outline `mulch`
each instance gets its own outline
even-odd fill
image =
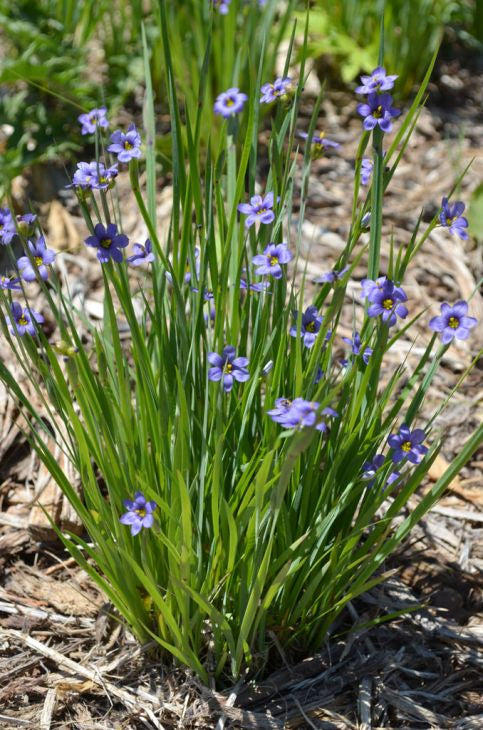
[[[159,660],[153,646],[140,647],[114,616],[99,591],[54,541],[38,507],[39,498],[58,514],[59,524],[72,526],[73,517],[21,435],[22,418],[0,387],[0,727],[68,730],[134,730],[140,728],[307,728],[375,730],[379,728],[454,728],[460,730],[483,728],[483,608],[481,575],[483,567],[483,453],[477,454],[448,488],[446,495],[420,523],[404,547],[384,568],[395,570],[391,579],[350,604],[323,647],[303,660],[287,655],[274,641],[274,659],[265,678],[247,678],[221,692],[201,685],[189,672]],[[430,220],[461,170],[475,157],[456,197],[466,201],[483,179],[483,69],[463,67],[454,58],[440,63],[430,90],[431,105],[423,112],[411,145],[392,184],[385,205],[385,237],[406,243],[421,207],[425,205],[424,221]],[[298,270],[307,269],[309,280],[331,269],[343,248],[348,225],[355,149],[360,127],[350,95],[341,91],[327,95],[320,122],[328,137],[342,143],[339,152],[314,163]],[[388,370],[404,360],[413,365],[428,341],[427,320],[439,312],[439,303],[471,296],[481,277],[481,255],[473,239],[464,243],[436,229],[407,272],[405,285],[414,313],[427,306],[427,313],[387,356]],[[66,197],[43,203],[43,218],[51,246],[64,251],[62,276],[93,319],[102,317],[101,281],[92,259],[75,256],[82,245],[83,223]],[[482,418],[481,360],[435,423],[435,432],[444,435],[444,447],[421,490],[430,489]],[[481,346],[481,332],[468,341],[450,347],[422,408],[427,417],[454,386]],[[363,260],[347,291],[353,301],[341,323],[340,335],[349,336],[361,312],[358,282],[366,273]],[[126,204],[126,230],[134,240],[143,240],[144,232],[133,208]],[[170,213],[169,184],[160,193],[158,213],[161,229]],[[17,196],[35,192],[35,176],[16,181]],[[483,319],[483,304],[478,293],[472,299],[471,314]],[[317,284],[307,286],[308,300],[317,290]],[[381,267],[387,266],[388,248],[384,248]],[[0,357],[7,358],[5,346],[0,343]],[[119,180],[127,201],[128,185]],[[416,495],[406,509],[415,508]]]

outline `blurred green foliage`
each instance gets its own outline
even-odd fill
[[[344,82],[351,82],[362,72],[369,72],[377,65],[380,22],[381,12],[385,12],[385,37],[384,60],[387,69],[399,73],[398,88],[401,95],[409,94],[413,85],[421,80],[432,56],[449,24],[467,41],[478,42],[482,0],[379,0],[338,0],[334,3],[323,0],[313,0],[309,23],[309,53],[313,58],[330,57]]]
[[[83,141],[79,134],[77,117],[81,112],[102,104],[104,98],[109,99],[110,108],[120,106],[133,91],[143,76],[142,60],[132,63],[135,46],[132,39],[123,32],[131,2],[116,3],[117,13],[106,15],[113,2],[103,0],[0,0],[0,117],[2,125],[0,129],[0,189],[7,190],[11,179],[29,165],[55,158],[67,159],[72,152],[79,149]]]
[[[159,29],[160,1],[164,2],[169,23],[172,64],[183,113],[194,119],[198,106],[198,89],[203,75],[207,103],[200,122],[200,139],[208,142],[214,125],[222,122],[210,112],[216,95],[233,85],[245,89],[263,62],[262,81],[272,79],[281,45],[293,32],[292,9],[299,7],[297,35],[304,34],[306,1],[302,0],[268,0],[262,9],[256,0],[232,0],[227,16],[213,11],[211,0],[14,0],[0,0],[0,194],[8,188],[9,181],[27,166],[47,160],[79,157],[86,140],[80,136],[76,117],[82,112],[105,103],[111,117],[121,106],[138,113],[143,103],[143,51],[141,29],[143,23],[151,52],[150,61],[158,124],[168,107],[163,43]],[[385,0],[386,34],[384,64],[399,75],[398,88],[403,95],[420,79],[447,24],[451,23],[463,39],[476,44],[482,35],[483,0]],[[352,82],[361,72],[372,70],[377,64],[380,13],[384,4],[379,0],[312,0],[309,20],[309,54],[316,59],[330,57],[334,70],[344,82]],[[171,142],[169,132],[163,136],[157,135],[158,157],[169,164]],[[262,38],[266,38],[267,47],[262,50]],[[205,62],[209,51],[210,63]]]

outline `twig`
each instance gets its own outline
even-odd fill
[[[431,508],[430,511],[446,516],[469,521],[474,522],[483,522],[483,513],[479,512],[462,510],[441,506],[436,505]]]
[[[85,628],[93,628],[94,624],[94,619],[71,616],[65,616],[61,614],[52,613],[44,610],[28,607],[20,604],[16,604],[0,601],[0,613],[6,613],[12,615],[25,616],[31,618],[36,618],[40,620],[47,620],[56,623],[78,626]]]
[[[22,642],[31,648],[49,659],[59,666],[86,678],[105,689],[105,691],[117,698],[129,709],[142,713],[145,709],[144,703],[148,702],[156,709],[161,708],[161,702],[157,697],[139,688],[133,692],[119,687],[100,676],[98,668],[89,668],[77,663],[61,654],[52,648],[19,631],[0,629],[0,636]],[[163,708],[176,712],[176,708],[163,701]],[[138,701],[142,699],[143,705]]]
[[[39,722],[40,722],[40,730],[50,730],[53,714],[54,713],[57,699],[56,688],[52,688],[47,691],[44,703]]]

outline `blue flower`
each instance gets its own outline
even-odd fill
[[[12,240],[16,232],[16,227],[11,213],[9,209],[0,209],[0,243],[4,245],[8,245]]]
[[[249,362],[248,358],[244,357],[235,357],[235,348],[232,346],[226,346],[223,351],[221,356],[213,351],[208,354],[208,361],[213,367],[208,370],[208,380],[217,382],[223,379],[223,387],[225,392],[231,392],[235,380],[239,382],[246,382],[249,378],[249,373],[247,369]]]
[[[339,270],[334,270],[325,273],[313,279],[313,283],[333,283],[337,281],[342,279],[345,274],[348,270],[350,266],[346,266]]]
[[[398,463],[407,457],[411,463],[418,464],[423,456],[428,452],[428,448],[422,444],[425,438],[425,432],[421,429],[415,429],[411,432],[407,425],[403,424],[397,434],[393,434],[389,436],[388,441],[393,450],[392,459],[393,463]]]
[[[337,149],[341,145],[325,137],[325,133],[321,132],[317,134],[313,134],[310,138],[307,132],[299,132],[298,135],[301,138],[309,141],[311,146],[311,156],[316,159],[322,157],[329,148]]]
[[[384,323],[393,326],[396,322],[398,317],[404,319],[408,313],[408,309],[402,302],[407,301],[407,296],[401,287],[396,286],[392,281],[385,278],[381,286],[378,284],[379,278],[376,283],[369,280],[364,280],[362,285],[368,299],[371,303],[367,312],[369,317],[376,317],[381,315]]]
[[[468,303],[461,299],[452,306],[445,302],[441,306],[441,316],[434,317],[429,321],[429,326],[433,331],[441,333],[441,340],[444,344],[448,344],[454,339],[466,340],[469,336],[471,328],[475,327],[477,323],[477,319],[473,317],[467,316],[468,308]]]
[[[147,501],[145,497],[141,491],[135,491],[134,500],[127,499],[123,500],[124,506],[129,510],[118,519],[122,524],[130,526],[131,534],[134,536],[138,534],[143,527],[147,529],[152,528],[154,521],[153,512],[158,505],[153,501]]]
[[[351,347],[352,353],[357,356],[361,350],[361,339],[359,333],[354,332],[352,339],[350,338],[342,337],[343,341]],[[373,352],[372,348],[366,347],[362,356],[362,358],[366,365],[368,364],[368,361]]]
[[[276,422],[287,428],[293,428],[312,427],[322,432],[326,431],[328,427],[325,421],[321,416],[332,417],[338,417],[338,412],[328,406],[319,411],[320,403],[313,401],[308,401],[299,397],[292,401],[282,398],[277,399],[275,403],[275,408],[268,411],[267,414]]]
[[[282,278],[282,270],[281,265],[287,264],[293,257],[291,252],[289,251],[286,243],[275,244],[270,242],[262,254],[257,255],[252,259],[252,263],[259,268],[255,268],[255,274],[260,275],[270,275],[277,279]]]
[[[365,462],[362,467],[362,478],[369,481],[369,485],[372,486],[375,481],[376,472],[381,468],[385,460],[385,456],[381,454],[376,454],[373,459]]]
[[[146,239],[145,246],[143,246],[141,244],[135,243],[133,247],[134,254],[126,258],[127,262],[134,266],[138,266],[144,263],[152,263],[155,259],[154,253],[152,251],[152,245],[150,239]]]
[[[361,169],[360,173],[361,177],[361,185],[367,185],[370,179],[373,168],[373,161],[367,158],[363,158],[361,164]]]
[[[17,291],[21,290],[20,278],[17,278],[5,276],[0,276],[0,289],[7,290],[17,290]]]
[[[300,331],[300,336],[303,340],[305,347],[309,348],[313,347],[323,320],[315,306],[309,306],[302,315]],[[296,309],[293,313],[295,324],[291,327],[289,332],[292,337],[297,337],[298,333],[297,328],[298,312]],[[328,331],[326,336],[326,340],[329,339],[332,333]]]
[[[228,118],[241,112],[246,101],[247,101],[248,97],[245,93],[239,91],[238,87],[234,87],[218,95],[215,101],[214,108],[215,113],[224,117],[224,118]]]
[[[360,94],[370,94],[376,92],[387,91],[393,88],[394,82],[398,77],[397,75],[386,75],[386,70],[382,67],[378,67],[369,75],[362,75],[361,78],[362,85],[357,87],[355,91]]]
[[[441,225],[448,228],[449,232],[456,235],[463,240],[468,240],[468,232],[465,230],[468,226],[468,220],[462,215],[465,209],[464,203],[460,201],[456,202],[453,206],[449,205],[448,198],[442,198],[442,209],[439,217]]]
[[[370,93],[367,102],[357,105],[357,112],[364,118],[363,126],[365,130],[369,131],[373,129],[378,125],[383,132],[389,133],[392,129],[392,119],[400,115],[400,110],[396,109],[392,106],[392,97],[388,94],[379,95],[375,93]]]
[[[275,215],[273,211],[274,201],[274,196],[273,192],[269,192],[263,197],[260,195],[251,196],[250,203],[242,203],[238,205],[237,210],[243,214],[248,216],[245,223],[245,227],[247,228],[251,227],[254,223],[259,222],[265,224],[271,224],[275,219]]]
[[[141,158],[141,137],[137,130],[134,123],[130,123],[127,133],[124,133],[120,130],[116,130],[111,136],[111,143],[107,149],[110,152],[116,154],[119,161],[126,163],[135,158]]]
[[[85,162],[77,162],[77,170],[74,172],[72,184],[66,187],[72,187],[79,188],[82,190],[106,190],[113,187],[115,179],[118,174],[118,169],[117,165],[113,165],[108,168],[100,161],[93,161],[89,163]]]
[[[78,119],[81,125],[81,134],[84,135],[94,133],[97,127],[106,128],[110,125],[106,117],[106,107],[94,108],[89,112],[81,114]]]
[[[41,323],[44,321],[44,317],[33,309],[26,308],[25,311],[19,302],[16,301],[11,303],[11,311],[12,317],[6,317],[6,321],[9,326],[11,334],[22,336],[27,333],[33,336],[37,333],[37,329],[36,325]]]
[[[47,248],[43,235],[39,237],[36,243],[28,241],[28,247],[30,254],[30,258],[27,256],[23,256],[18,259],[17,264],[24,280],[28,282],[34,282],[38,275],[44,281],[48,279],[48,266],[54,261],[56,254],[53,250]]]
[[[275,101],[279,98],[285,97],[290,89],[292,82],[289,77],[282,78],[281,77],[276,79],[273,83],[264,84],[261,88],[262,95],[260,99],[260,103],[271,103]]]
[[[114,224],[108,224],[107,227],[99,223],[94,228],[94,234],[85,239],[84,244],[98,249],[97,254],[98,260],[102,263],[106,263],[111,259],[119,264],[123,259],[121,249],[127,246],[129,242],[127,235],[117,233],[117,226]]]

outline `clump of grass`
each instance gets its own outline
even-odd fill
[[[433,421],[445,403],[426,421],[420,409],[442,357],[454,338],[467,338],[475,322],[462,301],[428,323],[433,334],[415,369],[400,365],[382,382],[385,355],[424,313],[408,300],[402,284],[406,268],[437,224],[466,236],[462,205],[447,207],[423,231],[420,220],[408,245],[392,245],[389,269],[379,276],[383,197],[407,145],[418,116],[431,68],[388,148],[385,136],[395,116],[381,86],[393,83],[373,75],[367,82],[371,96],[358,110],[364,119],[354,180],[353,217],[345,249],[311,305],[306,304],[305,282],[290,272],[299,252],[311,161],[331,145],[315,132],[321,97],[314,106],[302,156],[297,154],[298,112],[305,76],[303,55],[297,81],[289,70],[277,81],[265,77],[262,62],[242,78],[235,59],[225,88],[218,88],[216,107],[206,101],[205,74],[199,75],[198,107],[181,115],[165,3],[161,2],[159,19],[172,130],[173,196],[169,235],[161,241],[156,228],[156,163],[155,124],[148,44],[144,38],[146,82],[145,129],[106,130],[102,114],[93,115],[96,160],[80,164],[73,181],[86,222],[86,246],[95,249],[104,284],[104,316],[100,327],[90,323],[58,278],[52,254],[37,236],[36,220],[17,220],[5,209],[1,236],[24,241],[24,259],[12,260],[12,277],[1,280],[2,329],[13,355],[41,399],[45,412],[38,411],[5,365],[0,364],[0,375],[28,418],[31,443],[83,521],[85,537],[58,533],[69,552],[100,586],[141,643],[153,637],[167,654],[189,667],[203,679],[234,679],[247,669],[260,670],[269,659],[274,633],[283,646],[301,652],[319,646],[346,603],[385,579],[384,564],[483,440],[481,428],[470,437],[448,469],[401,522],[401,512],[424,479],[441,446]],[[359,333],[355,331],[342,364],[333,357],[350,274],[368,249],[360,239],[370,213],[369,274],[361,289],[368,303]],[[128,166],[133,196],[148,232],[149,240],[129,245],[116,195],[116,177],[121,166]],[[268,174],[262,184],[257,177],[260,98],[272,105]],[[59,446],[80,475],[84,494],[81,499],[40,435],[46,413]],[[54,344],[44,334],[41,317],[28,303],[39,286],[45,295],[45,311],[55,320],[59,340]],[[362,157],[371,142],[373,151],[372,181],[366,199],[361,184]],[[216,111],[221,121],[205,150],[201,133],[202,120]],[[302,175],[299,225],[291,225],[295,174]],[[212,35],[224,32],[217,18],[204,49],[205,68],[211,63]],[[254,2],[248,12],[249,23],[262,11]],[[89,329],[86,342],[78,334],[77,321]]]

